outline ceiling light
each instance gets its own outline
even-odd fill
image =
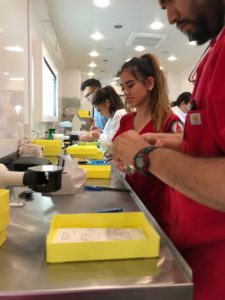
[[[91,77],[95,75],[91,70],[88,74],[88,76],[92,76]]]
[[[164,27],[163,23],[160,22],[160,21],[157,21],[153,22],[150,26],[151,29],[156,30],[162,29]]]
[[[7,72],[2,72],[1,74],[5,75],[6,76],[10,74]]]
[[[190,40],[189,45],[193,46],[197,46],[197,42],[195,41],[191,41]]]
[[[10,78],[10,81],[24,81],[24,78],[22,77],[14,77]]]
[[[169,61],[173,61],[178,60],[176,59],[178,58],[173,55],[169,56],[168,59]]]
[[[110,3],[110,1],[108,0],[94,0],[94,4],[99,7],[107,7]]]
[[[93,50],[93,51],[89,53],[90,56],[95,57],[99,56],[99,52],[98,54],[97,52]]]
[[[89,65],[89,67],[94,68],[98,65],[97,64],[93,62],[92,61]]]
[[[17,114],[19,114],[22,108],[22,106],[21,105],[17,105],[13,108],[15,108]]]
[[[163,70],[163,67],[161,66],[158,68],[161,70]]]
[[[103,38],[103,35],[98,32],[95,32],[94,35],[93,33],[91,37],[96,40],[99,40]]]
[[[8,51],[18,52],[22,52],[25,50],[19,46],[9,46],[4,48]]]
[[[136,51],[141,52],[145,50],[145,47],[141,46],[141,45],[137,46],[135,48]]]

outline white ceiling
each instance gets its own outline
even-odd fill
[[[100,79],[103,84],[109,84],[123,63],[130,57],[139,56],[143,53],[148,52],[155,53],[158,57],[162,66],[166,72],[179,72],[193,65],[206,47],[193,47],[188,44],[188,39],[173,26],[169,25],[166,16],[166,11],[160,9],[157,0],[111,0],[110,6],[103,8],[96,7],[93,3],[93,0],[44,0],[46,3],[51,22],[56,33],[64,60],[67,67],[76,67],[81,69],[83,78],[87,77],[87,74],[91,69],[88,64],[93,61],[98,65],[91,70],[95,73],[94,77]],[[133,45],[125,45],[128,39],[132,33],[161,34],[166,36],[165,40],[156,47],[147,47],[145,51],[141,53],[135,51]],[[164,23],[164,28],[157,31],[151,30],[149,26],[154,20],[158,20]],[[97,30],[105,37],[99,41],[91,40],[91,35]],[[93,59],[89,54],[93,49],[100,53],[99,57]],[[179,58],[174,62],[169,62],[166,58],[172,54]],[[123,29],[114,29],[115,24],[123,24]]]

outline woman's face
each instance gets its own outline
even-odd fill
[[[121,85],[123,92],[124,92],[125,100],[129,108],[139,107],[149,101],[149,94],[152,89],[154,85],[151,87],[149,83],[150,82],[143,83],[143,82],[136,79],[128,70],[124,70],[120,75]]]
[[[101,115],[108,117],[111,117],[109,110],[110,106],[110,102],[107,98],[104,103],[103,101],[101,104],[97,105],[95,105],[95,107],[97,110],[97,111],[101,113]]]

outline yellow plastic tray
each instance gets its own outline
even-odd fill
[[[111,176],[111,165],[88,165],[86,164],[82,165],[82,164],[78,166],[85,170],[86,170],[87,174],[87,178],[101,178],[105,179],[106,178],[110,178]]]
[[[5,210],[0,212],[0,231],[4,230],[8,225],[10,220],[10,213],[9,209],[7,209]]]
[[[90,112],[87,110],[79,110],[78,112],[78,116],[81,118],[89,118],[90,116]]]
[[[60,140],[36,140],[32,142],[35,144],[42,145],[43,147],[44,156],[53,156],[60,155],[62,152],[62,141]]]
[[[105,213],[97,214],[99,213],[87,214],[67,214],[54,216],[51,224],[50,231],[47,237],[46,247],[47,249],[47,262],[54,263],[72,261],[110,260],[117,259],[146,258],[145,257],[159,257],[160,237],[149,223],[142,212],[129,212],[127,213]],[[60,228],[142,228],[146,236],[146,239],[136,240],[130,240],[90,242],[57,243],[55,240],[56,231]]]
[[[0,189],[0,213],[6,210],[7,209],[9,209],[9,190],[5,189]]]
[[[103,159],[104,155],[105,154],[96,147],[98,146],[78,146],[74,145],[66,148],[66,153],[71,155],[75,157],[80,157],[90,159]]]
[[[78,147],[79,146],[97,146],[98,144],[98,142],[89,142],[79,141]]]
[[[0,231],[0,248],[6,240],[6,229],[2,231]]]

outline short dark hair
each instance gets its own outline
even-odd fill
[[[89,78],[91,79],[88,79],[83,82],[82,83],[80,88],[82,92],[83,91],[84,91],[86,87],[93,87],[91,88],[96,89],[101,88],[101,84],[100,81],[94,78]]]
[[[187,104],[190,102],[191,94],[190,92],[185,92],[181,93],[177,98],[176,101],[172,102],[172,106],[180,106],[182,103],[183,101],[186,105]]]

